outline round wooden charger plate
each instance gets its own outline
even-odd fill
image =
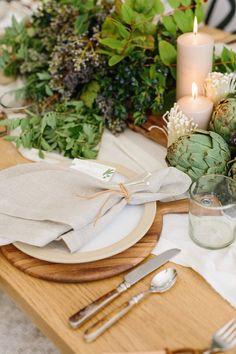
[[[165,203],[157,202],[157,213],[153,224],[145,236],[133,246],[121,253],[106,259],[93,262],[76,264],[64,264],[52,263],[40,260],[27,255],[19,250],[13,245],[2,246],[1,250],[6,259],[14,266],[25,273],[38,278],[55,282],[74,283],[85,282],[108,278],[121,273],[135,266],[144,260],[151,252],[156,245],[161,233],[163,221],[163,215],[170,213],[184,213],[188,211],[188,200],[181,200]]]

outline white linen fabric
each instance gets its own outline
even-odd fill
[[[55,240],[62,239],[68,247],[71,252],[77,251],[99,233],[127,204],[134,205],[160,200],[182,194],[187,190],[191,182],[190,178],[185,174],[172,167],[154,171],[150,174],[144,173],[122,183],[106,182],[79,171],[74,170],[68,167],[63,167],[46,163],[29,163],[8,168],[0,172],[0,237],[5,245],[7,239],[9,243],[19,241],[36,246],[42,247]]]

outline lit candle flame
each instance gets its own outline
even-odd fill
[[[198,31],[198,23],[196,15],[194,18],[193,31],[194,35],[196,35]]]
[[[196,83],[194,81],[192,84],[192,98],[195,100],[198,96],[198,87]]]

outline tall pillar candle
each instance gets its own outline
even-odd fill
[[[185,33],[178,37],[177,42],[177,100],[184,96],[188,96],[191,95],[192,82],[196,82],[199,90],[199,94],[204,95],[204,81],[208,74],[208,73],[212,71],[213,53],[214,40],[210,35],[203,33],[199,33],[197,29],[197,22],[195,17],[194,28],[193,32],[189,33]]]

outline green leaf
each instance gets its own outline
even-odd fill
[[[163,24],[166,29],[169,33],[170,34],[174,36],[176,35],[176,26],[172,16],[164,16],[163,19]]]
[[[32,148],[32,136],[31,132],[27,132],[26,134],[21,137],[22,144],[25,148],[29,149]]]
[[[169,65],[176,62],[177,52],[174,46],[168,42],[164,40],[161,40],[159,43],[159,49],[160,57],[162,61],[165,65]]]
[[[77,8],[79,8],[80,12],[87,12],[94,9],[95,6],[94,1],[95,0],[73,0],[74,2],[74,6]]]
[[[152,81],[153,80],[156,78],[156,68],[155,64],[152,64],[150,67],[149,71],[149,75]]]
[[[66,146],[66,150],[69,150],[73,148],[74,144],[74,139],[68,138],[66,139],[67,145]]]
[[[127,28],[127,27],[122,24],[121,22],[117,21],[115,21],[114,19],[112,20],[114,25],[116,26],[118,30],[120,35],[125,39],[128,39],[130,37],[130,33]]]
[[[129,47],[128,45],[124,51],[123,49],[123,55],[126,56],[130,55],[132,53],[136,46],[134,45],[136,44],[131,45],[130,43]]]
[[[154,9],[154,15],[158,14],[162,14],[164,12],[165,8],[161,0],[154,0],[153,11]]]
[[[82,153],[83,151],[83,157],[87,159],[95,159],[97,156],[98,152],[99,151],[86,148],[83,148]]]
[[[88,18],[88,14],[86,13],[87,14],[82,14],[78,16],[75,23],[75,27],[78,33],[81,34],[82,34],[87,31],[89,23]]]
[[[42,150],[40,148],[39,151],[39,157],[42,159],[44,159],[44,154]]]
[[[99,91],[100,91],[100,87],[97,81],[91,81],[86,87],[86,88],[83,93],[82,93],[80,97],[83,101],[87,107],[92,108],[94,102],[97,96]]]
[[[219,57],[215,57],[213,69],[214,71],[229,72],[235,72],[236,70],[236,54],[233,50],[227,49],[229,48],[224,47],[221,53],[221,56]]]
[[[41,121],[41,125],[40,130],[41,134],[43,134],[45,129],[47,125],[47,122],[46,115],[44,116],[43,117]]]
[[[136,0],[134,3],[134,10],[138,12],[139,13],[144,13],[146,11],[150,11],[153,5],[153,0],[145,1],[147,0]]]
[[[173,15],[175,21],[180,30],[184,33],[187,32],[191,32],[193,27],[193,13],[191,9],[189,9],[185,11],[176,11]]]
[[[59,0],[61,4],[65,4],[66,5],[75,7],[77,11],[78,9],[80,13],[82,13],[87,12],[95,8],[94,0]]]
[[[142,14],[146,16],[146,20],[147,19],[156,15],[157,14],[163,13],[164,9],[164,6],[161,0],[135,0],[133,6],[134,10],[140,14]]]
[[[11,142],[15,142],[17,138],[18,137],[14,136],[9,135],[5,137],[4,140]]]
[[[100,43],[111,48],[112,49],[118,49],[120,50],[128,43],[124,40],[119,40],[111,38],[106,38],[104,39],[100,39]]]
[[[1,48],[0,64],[0,69],[4,70],[4,69],[9,61],[10,59],[10,57],[8,52],[5,48]]]
[[[66,108],[71,108],[75,109],[75,110],[78,114],[84,106],[84,105],[83,101],[79,100],[74,100],[67,102],[63,103],[63,107],[64,107],[63,111],[65,111],[68,109]]]
[[[138,16],[135,21],[135,25],[136,29],[140,31],[145,37],[145,38],[148,45],[149,38],[146,36],[151,35],[155,35],[156,33],[156,25],[153,23],[144,19],[138,19]]]
[[[133,11],[131,7],[125,2],[125,4],[124,2],[121,8],[121,13],[122,19],[123,19],[125,23],[130,24],[135,20],[136,15],[135,11]]]
[[[109,66],[113,66],[115,65],[124,59],[124,56],[120,55],[113,55],[109,60]]]
[[[12,19],[12,27],[15,31],[16,32],[20,32],[21,28],[20,24],[16,19],[16,18],[13,14]]]
[[[20,126],[23,131],[27,128],[29,127],[29,121],[26,117],[26,119],[21,119]]]
[[[27,33],[29,37],[33,37],[35,34],[35,29],[31,27],[29,28],[27,28]]]
[[[110,51],[102,49],[97,49],[99,50],[96,50],[97,53],[106,55],[111,56],[113,55],[113,51]]]
[[[54,112],[48,112],[48,113],[44,115],[44,119],[46,120],[46,124],[52,128],[53,129],[55,129],[57,124],[57,120],[56,113]]]
[[[27,51],[27,48],[22,44],[19,49],[16,53],[16,58],[20,60],[21,59],[25,59]]]
[[[202,23],[200,22],[204,21],[204,17],[205,15],[203,6],[200,4],[201,5],[197,5],[195,9],[195,16],[197,17],[198,23]]]
[[[15,129],[21,125],[21,120],[23,119],[17,118],[15,119],[8,119],[0,120],[0,126],[5,126],[9,127],[10,130],[14,130]]]
[[[168,0],[168,4],[169,3],[171,7],[176,8],[178,8],[180,5],[180,0]]]
[[[84,124],[83,126],[83,130],[86,135],[87,135],[88,141],[90,143],[92,143],[94,141],[95,135],[93,129],[93,127],[89,124]]]
[[[190,6],[192,2],[191,0],[181,0],[181,4],[184,6]]]
[[[41,146],[45,151],[49,151],[50,150],[50,146],[44,138],[42,138],[41,141]]]
[[[44,71],[46,72],[38,73],[36,74],[39,80],[42,81],[50,80],[51,78],[51,76],[48,72]]]
[[[117,25],[115,24],[119,21],[117,21],[113,18],[111,16],[107,16],[105,20],[102,25],[102,34],[101,32],[102,38],[106,38],[108,37],[113,38],[117,38],[119,36],[118,29]]]
[[[154,49],[154,38],[149,36],[141,35],[143,36],[139,35],[141,36],[134,37],[133,40],[133,44],[142,48],[150,49],[150,50]]]
[[[53,91],[51,90],[50,86],[46,85],[45,88],[45,90],[48,96],[52,96],[53,95]]]
[[[224,47],[221,54],[221,58],[224,63],[228,63],[226,62],[230,61],[230,50],[229,50],[225,47]]]

